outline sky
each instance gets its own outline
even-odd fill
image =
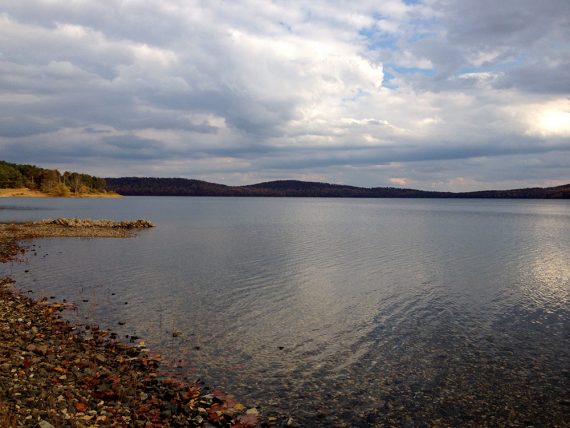
[[[279,1],[265,0],[202,1],[186,0],[4,0],[0,2],[0,159],[109,177],[126,176],[184,177],[237,185],[285,178],[373,187],[386,186],[452,191],[548,186],[570,183],[570,0],[430,0],[420,1],[382,0]]]

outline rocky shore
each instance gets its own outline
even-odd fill
[[[228,426],[249,427],[258,425],[258,411],[254,408],[248,408],[220,390],[212,390],[198,382],[189,384],[165,377],[160,369],[160,358],[143,347],[122,343],[113,332],[101,330],[95,325],[77,326],[61,318],[61,312],[71,305],[66,302],[35,301],[17,291],[11,279],[3,277],[0,281],[0,427],[155,427]],[[60,219],[30,223],[0,224],[0,259],[4,261],[13,260],[26,251],[21,245],[21,239],[68,236],[85,237],[129,237],[136,229],[152,227],[152,223],[146,221],[122,222],[71,220]]]
[[[89,228],[112,229],[141,229],[154,227],[154,225],[151,221],[142,219],[122,221],[116,221],[104,219],[99,220],[70,218],[72,219],[64,218],[58,218],[54,220],[50,219],[36,221],[31,223],[32,226],[59,226],[77,228]]]
[[[120,221],[104,220],[78,219],[59,218],[54,220],[52,219],[41,220],[32,222],[14,223],[0,223],[0,262],[5,262],[15,257],[20,253],[26,251],[17,243],[23,240],[38,238],[65,237],[95,237],[124,238],[133,236],[136,230],[150,228],[154,226],[151,221],[145,220]]]

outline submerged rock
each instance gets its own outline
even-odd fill
[[[215,396],[204,395],[199,385],[166,378],[159,368],[160,357],[152,355],[135,346],[131,346],[113,339],[111,333],[92,326],[85,334],[60,317],[59,308],[62,304],[47,301],[36,302],[12,289],[11,281],[3,280],[0,284],[0,426],[37,427],[47,428],[74,426],[142,426],[187,427],[203,425],[222,427],[237,425],[244,427],[256,425],[259,415],[257,410],[236,405],[236,399],[218,390]]]

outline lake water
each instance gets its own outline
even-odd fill
[[[304,426],[428,426],[438,420],[450,424],[494,425],[499,423],[570,424],[570,201],[218,198],[135,197],[118,199],[0,199],[0,220],[75,217],[152,220],[158,226],[128,239],[44,239],[35,241],[38,255],[28,254],[28,264],[0,265],[4,273],[12,274],[21,288],[34,291],[36,297],[46,296],[78,302],[78,317],[124,335],[138,335],[152,349],[160,352],[178,375],[227,390],[249,405],[258,405],[265,415],[292,416]]]

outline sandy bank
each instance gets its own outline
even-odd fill
[[[61,196],[55,196],[35,190],[33,190],[26,188],[0,188],[0,197],[27,197],[34,198],[57,197]],[[69,198],[120,198],[124,196],[118,194],[114,192],[107,192],[105,193],[93,193],[71,194],[64,197]]]
[[[50,196],[42,192],[37,191],[26,188],[0,188],[0,197],[38,197],[45,198]]]

